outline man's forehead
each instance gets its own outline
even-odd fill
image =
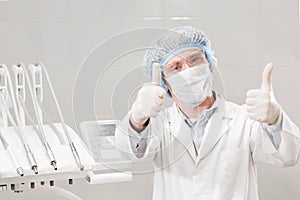
[[[197,49],[187,49],[189,50],[184,50],[179,52],[175,54],[174,55],[174,56],[169,59],[167,63],[173,62],[179,60],[180,60],[189,56],[190,56],[201,53],[202,51],[203,53],[203,50]]]

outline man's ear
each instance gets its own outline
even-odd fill
[[[171,98],[172,96],[171,87],[170,86],[166,79],[165,80],[164,76],[163,74],[162,78],[164,82],[164,83],[168,89],[167,93]]]
[[[169,89],[167,92],[167,93],[171,98],[172,96],[172,95]]]

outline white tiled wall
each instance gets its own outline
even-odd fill
[[[274,91],[279,102],[296,124],[300,126],[300,112],[298,104],[300,97],[298,90],[300,83],[300,55],[300,26],[297,0],[282,1],[278,0],[229,0],[221,1],[213,0],[209,1],[199,0],[125,0],[121,1],[115,0],[106,1],[102,0],[47,0],[13,0],[4,2],[0,1],[0,61],[9,65],[19,62],[30,63],[41,61],[47,66],[55,89],[67,122],[75,129],[78,122],[84,120],[121,118],[130,106],[128,99],[134,90],[146,81],[137,66],[141,64],[144,51],[137,48],[146,47],[160,33],[159,29],[134,29],[146,27],[171,28],[181,25],[189,25],[197,27],[205,31],[211,39],[215,54],[219,61],[219,69],[224,85],[218,80],[219,88],[224,88],[225,97],[229,100],[243,105],[247,90],[260,86],[262,69],[267,62],[271,61],[275,63],[275,69],[273,75]],[[259,174],[260,194],[262,200],[300,199],[300,193],[296,186],[300,184],[300,167],[289,169],[279,169],[260,167]],[[91,189],[82,184],[78,184],[85,189],[79,192],[88,199],[93,199],[97,196],[101,196],[105,199],[119,199],[124,196],[124,192],[129,192],[127,199],[151,199],[152,181],[151,175],[144,176],[136,176],[134,183],[128,185],[120,184],[105,186],[96,186],[92,188],[93,193],[85,192]],[[58,119],[55,109],[47,91],[45,91],[45,104],[53,121]],[[111,63],[111,61],[126,51],[132,51]],[[30,195],[23,198],[31,199],[35,196]]]

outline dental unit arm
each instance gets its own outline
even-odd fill
[[[6,191],[10,190],[16,193],[24,192],[27,190],[32,192],[37,191],[51,192],[65,199],[75,200],[79,200],[79,197],[61,188],[55,187],[55,182],[61,180],[67,180],[71,186],[74,179],[84,179],[90,184],[99,184],[117,182],[131,181],[133,177],[132,173],[127,168],[121,171],[102,174],[101,172],[111,170],[110,168],[95,161],[84,143],[77,133],[65,123],[47,71],[43,64],[39,63],[34,65],[32,64],[26,67],[23,64],[13,65],[12,69],[14,76],[14,91],[9,71],[4,64],[0,64],[0,99],[1,113],[0,136],[0,191]],[[43,124],[43,116],[47,119],[49,119],[43,105],[43,75],[45,75],[45,80],[48,84],[49,88],[60,118],[60,123]],[[30,115],[26,105],[28,104],[25,95],[27,88],[33,106],[34,114]],[[31,122],[31,126],[26,124],[27,120]],[[9,112],[14,111],[13,115]]]

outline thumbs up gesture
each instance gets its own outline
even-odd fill
[[[161,76],[160,65],[156,63],[154,63],[152,67],[152,82],[149,84],[144,84],[142,88],[139,91],[136,99],[132,107],[131,114],[131,121],[136,126],[145,124],[145,123],[149,118],[150,117],[156,117],[161,110],[163,106],[163,104],[165,93],[164,89],[160,86],[161,80]]]
[[[262,77],[262,81],[260,89],[252,89],[247,92],[247,98],[246,100],[247,110],[250,118],[254,120],[272,125],[276,123],[278,119],[280,111],[280,108],[274,97],[274,95],[272,89],[271,75],[273,70],[273,63],[268,63],[265,68],[264,68]]]

